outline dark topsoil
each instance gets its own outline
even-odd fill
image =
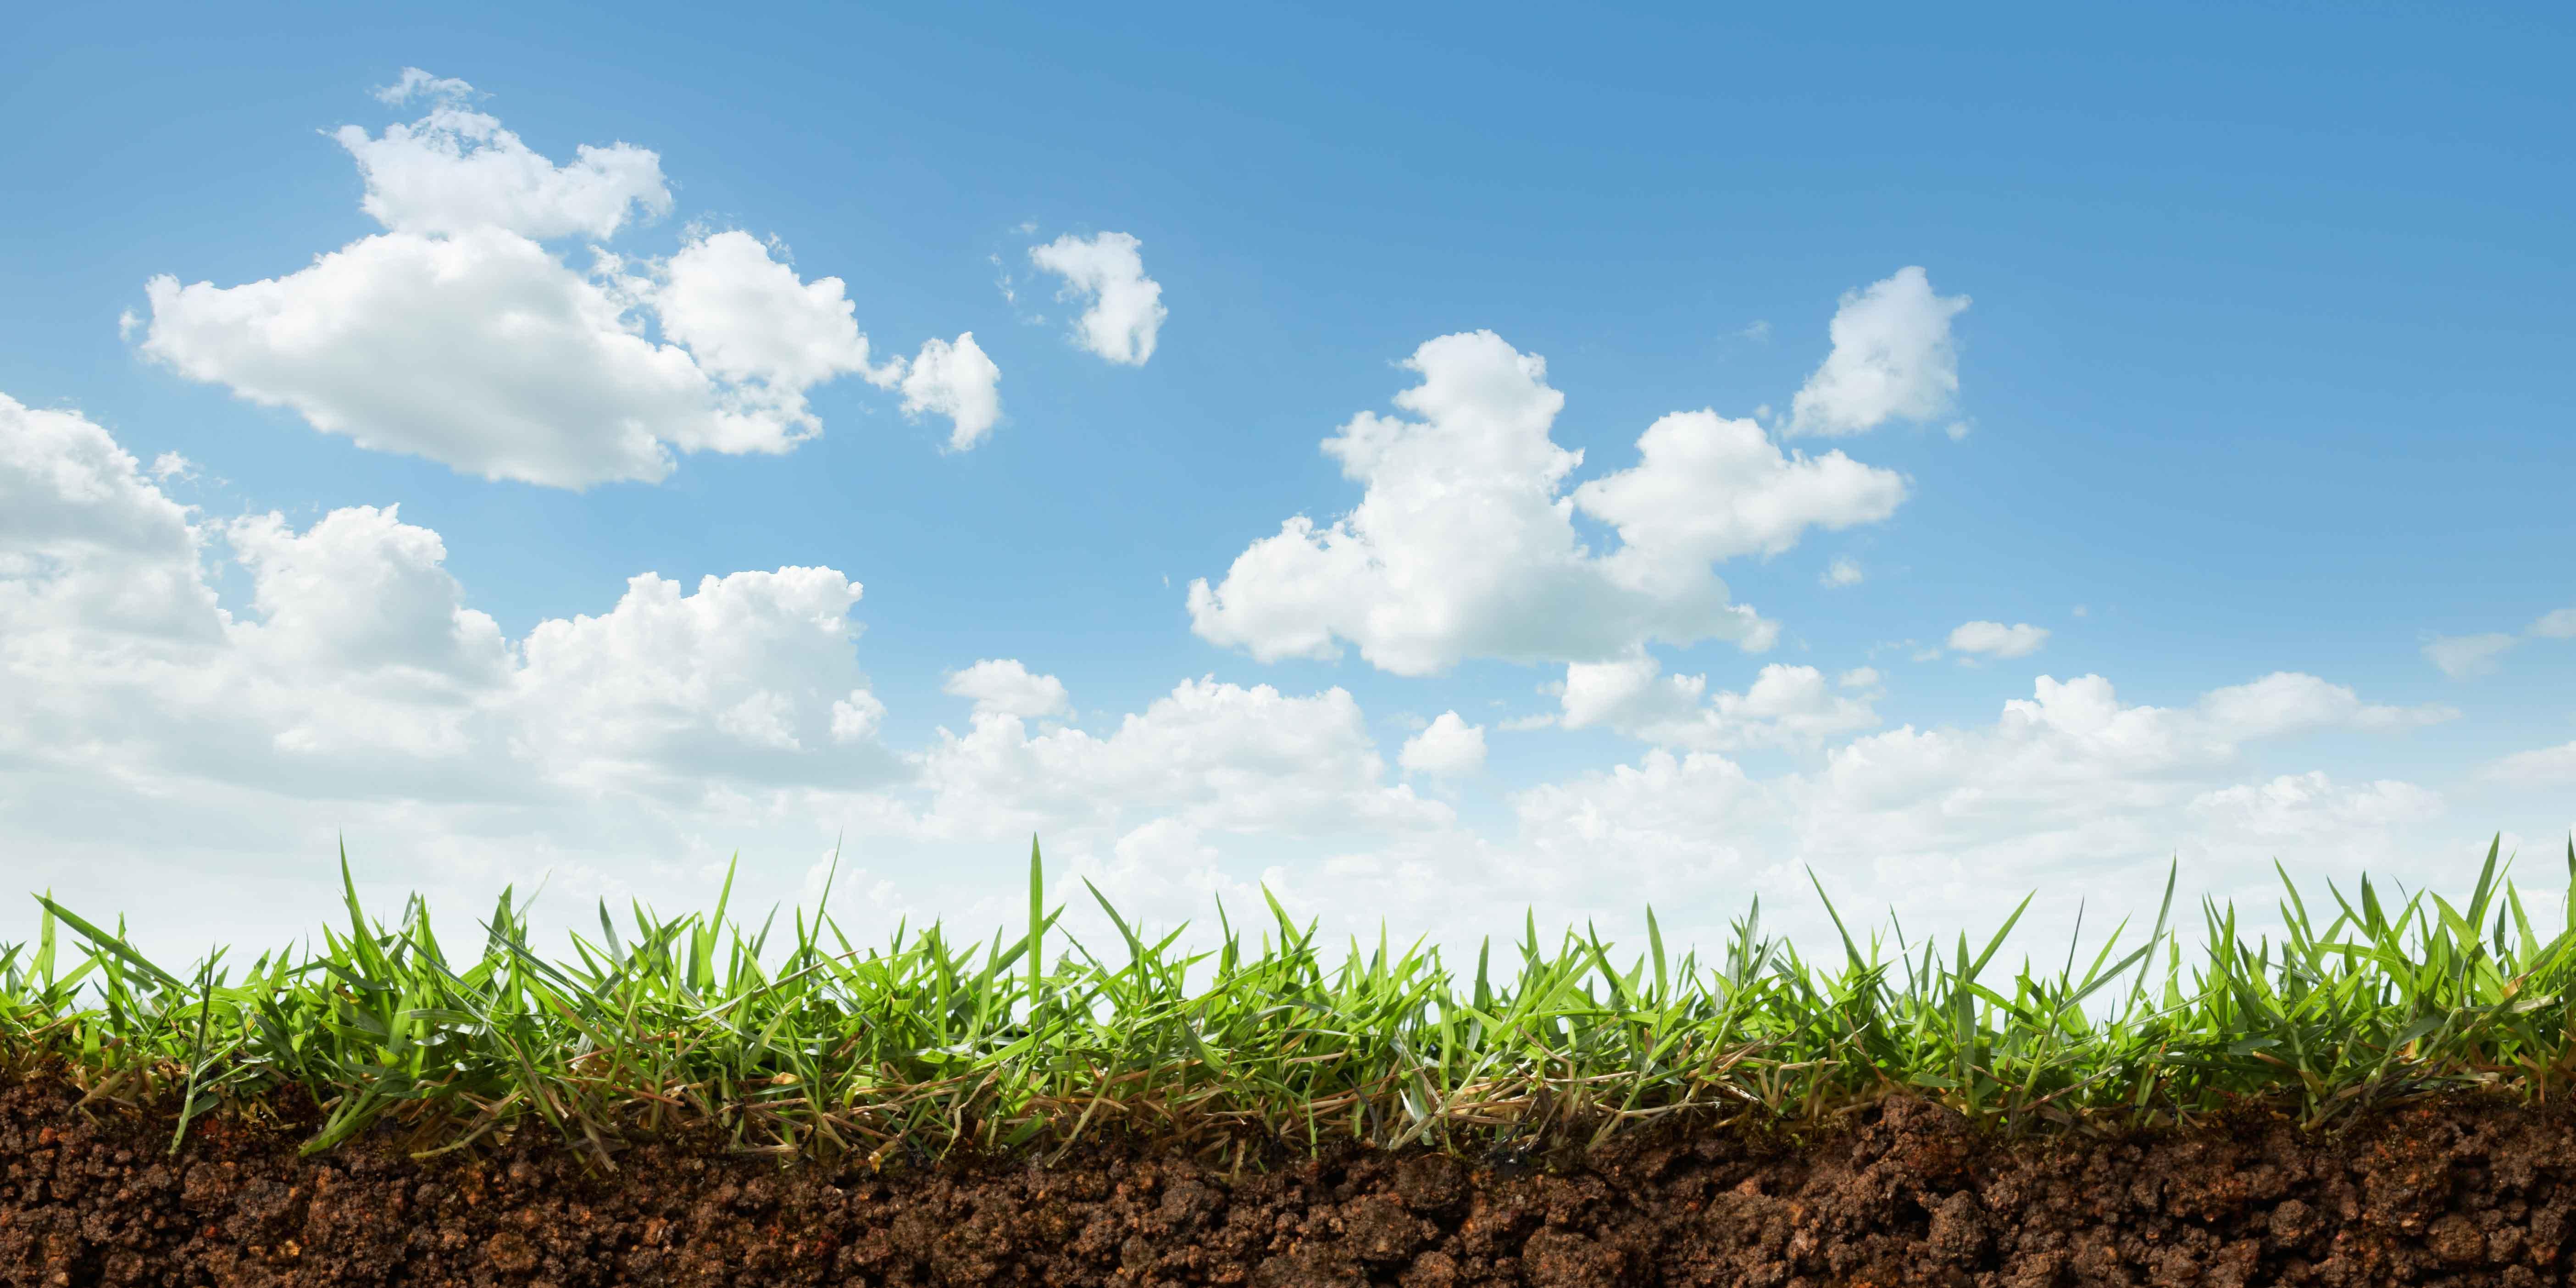
[[[1847,1128],[1801,1141],[1675,1130],[1545,1160],[1351,1152],[1241,1173],[1103,1140],[1046,1169],[1024,1159],[931,1165],[781,1164],[668,1141],[620,1151],[611,1175],[552,1141],[414,1163],[388,1141],[358,1142],[316,1160],[296,1157],[301,1132],[201,1119],[176,1159],[165,1155],[170,1118],[74,1113],[70,1088],[45,1078],[0,1087],[0,1284],[602,1285],[1005,1284],[1484,1285],[2518,1285],[2567,1283],[2576,1196],[2576,1114],[2485,1097],[2416,1103],[2331,1135],[2305,1135],[2259,1111],[2186,1133],[2000,1144],[1938,1107],[1899,1098],[1853,1115]]]

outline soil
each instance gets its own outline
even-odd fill
[[[42,1078],[0,1086],[0,1283],[11,1285],[1005,1285],[1456,1286],[1758,1285],[1774,1288],[1861,1286],[2567,1284],[2576,1206],[2576,1113],[2491,1096],[2426,1100],[2320,1135],[2254,1109],[2187,1131],[2005,1142],[1926,1102],[1891,1098],[1805,1140],[1710,1128],[1618,1139],[1597,1151],[1525,1159],[1351,1150],[1238,1171],[1112,1140],[1087,1143],[1051,1167],[1023,1157],[886,1166],[744,1157],[687,1140],[637,1144],[614,1155],[614,1173],[551,1140],[414,1161],[390,1141],[363,1139],[316,1158],[298,1158],[301,1128],[202,1118],[173,1158],[167,1116],[77,1113],[73,1089]]]

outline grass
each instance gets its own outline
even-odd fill
[[[424,1157],[542,1129],[614,1166],[616,1144],[640,1132],[709,1131],[743,1152],[937,1156],[960,1147],[1057,1151],[1114,1124],[1218,1156],[1282,1139],[1312,1147],[1351,1137],[1385,1147],[1600,1139],[1668,1114],[1810,1124],[1897,1090],[1933,1097],[2002,1130],[2187,1121],[2250,1096],[2275,1101],[2320,1127],[2394,1100],[2468,1086],[2558,1097],[2576,1066],[2576,911],[2536,930],[2492,848],[2465,903],[2419,892],[2396,904],[2366,879],[2312,909],[2284,872],[2280,943],[2240,938],[2234,909],[2203,902],[2195,950],[2172,924],[2173,886],[2144,936],[2118,930],[2085,962],[2002,975],[1989,969],[2020,910],[1983,943],[1840,938],[1840,958],[1812,962],[1761,929],[1758,903],[1710,958],[1669,957],[1651,912],[1645,949],[1621,954],[1589,932],[1480,950],[1471,975],[1429,950],[1350,945],[1339,966],[1274,902],[1258,935],[1219,912],[1222,948],[1183,957],[1174,935],[1149,943],[1093,890],[1121,938],[1101,951],[1073,940],[1044,902],[1041,860],[1032,843],[1029,920],[1020,933],[960,945],[936,924],[863,949],[820,914],[748,931],[726,919],[731,881],[712,914],[663,919],[638,906],[552,961],[529,949],[527,916],[505,891],[467,954],[450,951],[416,897],[390,925],[365,914],[341,858],[348,922],[315,950],[264,955],[234,976],[219,953],[177,975],[48,898],[37,942],[0,947],[0,1069],[72,1077],[92,1104],[177,1106],[176,1151],[194,1119],[215,1111],[319,1124],[304,1148],[318,1153],[376,1127]]]

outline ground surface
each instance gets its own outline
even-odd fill
[[[2576,1253],[2576,1114],[2487,1098],[2416,1104],[2333,1136],[2304,1136],[2262,1113],[2189,1134],[2003,1145],[1924,1103],[1897,1099],[1854,1116],[1852,1127],[1793,1147],[1733,1133],[1641,1139],[1550,1161],[1360,1152],[1240,1174],[1104,1142],[1045,1169],[1025,1160],[936,1167],[780,1164],[671,1143],[626,1149],[606,1176],[552,1141],[415,1163],[381,1142],[299,1160],[296,1132],[201,1121],[176,1159],[166,1155],[169,1119],[75,1114],[69,1088],[43,1080],[0,1086],[0,1284],[587,1285],[1019,1284],[1470,1285],[2204,1285],[2563,1284]]]

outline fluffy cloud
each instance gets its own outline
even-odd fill
[[[1970,304],[1967,296],[1937,297],[1923,268],[1909,266],[1861,291],[1846,293],[1830,325],[1831,349],[1825,361],[1794,396],[1788,429],[1791,434],[1844,435],[1867,431],[1896,416],[1922,422],[1949,412],[1958,388],[1956,349],[1950,321]]]
[[[1816,747],[1829,737],[1878,724],[1878,717],[1866,697],[1834,692],[1816,667],[1766,664],[1746,692],[1722,691],[1704,701],[1706,676],[1665,676],[1652,656],[1640,655],[1607,663],[1570,665],[1560,692],[1562,726],[1569,728],[1600,726],[1659,745],[1708,750],[1731,750],[1761,746]],[[1863,670],[1842,676],[1841,688],[1866,690],[1877,682],[1876,672]]]
[[[1641,464],[1575,488],[1575,507],[1618,528],[1624,546],[1609,558],[1614,577],[1644,585],[1686,583],[1705,563],[1756,554],[1767,557],[1785,552],[1810,528],[1837,530],[1889,518],[1907,494],[1902,476],[1858,463],[1837,450],[1817,458],[1779,450],[1752,419],[1727,419],[1702,411],[1667,415],[1652,424],[1638,440]]]
[[[94,667],[145,666],[221,638],[221,619],[199,568],[201,537],[186,509],[163,494],[106,431],[75,412],[31,409],[0,393],[0,624],[0,654],[15,668],[39,667],[74,681]]]
[[[693,238],[661,267],[660,281],[648,289],[665,338],[687,348],[702,371],[723,382],[757,385],[775,401],[800,396],[803,389],[845,373],[857,373],[880,387],[892,387],[902,374],[901,362],[879,369],[869,367],[870,343],[854,322],[855,308],[841,279],[832,276],[805,283],[758,240],[738,229]]]
[[[317,428],[376,450],[418,455],[482,477],[573,488],[667,477],[675,452],[784,453],[822,430],[805,401],[809,388],[849,372],[886,389],[902,382],[902,359],[874,368],[841,279],[803,281],[764,244],[739,230],[694,235],[667,261],[631,261],[600,251],[591,271],[577,271],[543,241],[577,235],[605,240],[640,214],[664,214],[672,202],[655,153],[625,144],[582,148],[576,162],[555,166],[493,120],[459,105],[470,86],[407,74],[396,98],[426,93],[437,101],[428,116],[373,137],[353,125],[338,132],[367,180],[363,206],[387,231],[355,241],[290,274],[228,287],[158,275],[145,286],[151,312],[141,351],[192,379],[222,384],[253,402],[292,409]],[[985,394],[975,401],[943,348],[943,367],[907,405],[953,415],[969,443],[992,423],[991,363],[974,353]]]
[[[2271,853],[2375,864],[2422,861],[2397,849],[2406,827],[2436,819],[2444,806],[2435,792],[2393,780],[2341,788],[2321,772],[2241,780],[2248,749],[2262,740],[2317,727],[2391,728],[2442,716],[2363,702],[2346,687],[2289,672],[2209,692],[2188,708],[2124,705],[2104,678],[2037,679],[2031,698],[2007,701],[1993,723],[1965,728],[1900,728],[1862,736],[1827,750],[1820,768],[1758,780],[1719,752],[1654,749],[1636,763],[1531,789],[1514,796],[1518,843],[1484,859],[1510,878],[1499,899],[1562,899],[1568,915],[1610,914],[1599,888],[1660,890],[1658,907],[1703,906],[1711,898],[1741,899],[1748,888],[1797,907],[1811,866],[1864,923],[1890,904],[1904,907],[1907,925],[1992,925],[1997,890],[2042,889],[2045,924],[2062,933],[2083,890],[2154,870],[2178,852],[2188,861],[2187,886],[2234,888]]]
[[[852,744],[851,727],[882,711],[857,670],[848,615],[861,588],[831,569],[790,568],[705,579],[694,594],[649,573],[636,577],[607,614],[543,621],[515,642],[465,602],[437,532],[401,522],[393,506],[334,509],[300,532],[275,513],[201,524],[167,498],[105,430],[69,412],[34,412],[0,401],[0,608],[0,691],[16,718],[1,755],[55,771],[119,778],[142,774],[252,786],[320,799],[423,795],[453,804],[588,798],[605,791],[683,800],[721,784],[885,781],[895,768],[887,752]],[[203,551],[218,542],[249,583],[247,612],[221,606]]]
[[[1014,707],[1057,684],[1053,677],[1030,677],[1017,662],[986,662],[960,686],[978,698],[970,729],[962,735],[942,729],[936,745],[912,757],[932,801],[909,828],[917,836],[941,840],[1010,838],[1046,828],[1050,835],[1115,835],[1159,817],[1190,829],[1307,837],[1358,828],[1399,830],[1443,825],[1455,818],[1448,806],[1416,798],[1409,787],[1383,784],[1385,766],[1352,695],[1337,687],[1309,697],[1287,697],[1268,685],[1245,688],[1208,679],[1186,681],[1104,737],[1068,726],[1031,735]]]
[[[2420,822],[2440,815],[2444,805],[2438,793],[2397,780],[2380,780],[2350,789],[2338,789],[2322,770],[2206,792],[2193,798],[2186,808],[2201,821],[2240,835],[2300,843],[2325,835]]]
[[[949,450],[964,450],[975,446],[991,429],[1001,416],[998,388],[1001,372],[974,340],[972,332],[964,332],[953,344],[934,338],[927,341],[901,383],[906,414],[933,412],[950,417],[953,427]]]
[[[1884,518],[1905,496],[1903,478],[1832,453],[1818,459],[1779,451],[1754,424],[1704,412],[1667,415],[1640,436],[1640,464],[1563,492],[1566,477],[1582,459],[1550,438],[1564,396],[1544,383],[1544,360],[1515,350],[1490,331],[1445,336],[1422,345],[1406,364],[1422,381],[1394,399],[1415,421],[1362,412],[1322,446],[1365,491],[1355,510],[1325,528],[1300,514],[1243,552],[1217,586],[1195,579],[1187,597],[1195,632],[1214,643],[1246,648],[1257,658],[1334,657],[1348,640],[1375,666],[1403,675],[1435,674],[1469,657],[1592,662],[1629,655],[1650,639],[1681,645],[1715,637],[1758,651],[1773,643],[1777,627],[1731,599],[1713,561],[1785,550],[1809,527],[1839,528]],[[1596,556],[1580,540],[1572,519],[1577,509],[1618,529],[1621,546]]]
[[[573,272],[535,242],[506,231],[484,230],[445,238],[395,232],[361,239],[294,274],[226,288],[156,276],[147,286],[152,316],[142,351],[191,378],[224,384],[252,402],[291,408],[323,432],[344,434],[364,448],[422,456],[482,477],[577,488],[614,480],[658,481],[672,470],[671,448],[787,451],[802,428],[779,417],[726,413],[717,387],[684,350],[631,332],[624,309],[599,283]]]
[[[1009,659],[986,659],[948,675],[943,692],[971,699],[975,715],[1002,715],[1031,718],[1069,714],[1071,708],[1066,687],[1054,676],[1032,675],[1020,661]]]
[[[2483,776],[2502,782],[2531,787],[2555,787],[2576,785],[2576,741],[2556,746],[2514,753],[2485,766]]]
[[[2363,702],[2353,689],[2296,672],[2275,672],[2249,684],[2219,688],[2204,695],[2199,708],[2210,719],[2241,737],[2262,737],[2321,728],[2404,729],[2446,722],[2459,717],[2459,709],[2438,703],[2407,708]]]
[[[1487,752],[1483,727],[1468,724],[1453,710],[1444,713],[1403,745],[1399,757],[1399,763],[1405,771],[1439,777],[1456,777],[1474,773],[1483,767]]]
[[[2047,629],[2025,624],[2006,625],[2001,623],[1981,620],[1966,623],[1954,629],[1948,637],[1947,646],[1956,652],[1988,655],[2002,659],[2018,658],[2037,652],[2051,635]]]
[[[1138,239],[1124,232],[1103,232],[1085,240],[1068,234],[1029,250],[1030,260],[1040,269],[1064,279],[1059,298],[1085,299],[1088,304],[1075,323],[1075,339],[1085,349],[1113,363],[1141,366],[1152,356],[1160,327],[1169,312],[1161,302],[1161,286],[1144,273]]]
[[[351,154],[367,184],[361,209],[389,229],[431,235],[497,228],[540,240],[574,235],[611,238],[639,209],[651,215],[667,214],[673,202],[656,153],[620,142],[607,147],[580,145],[576,160],[560,167],[530,149],[495,118],[463,107],[473,88],[461,80],[434,78],[414,67],[378,99],[394,105],[423,95],[434,100],[430,113],[415,123],[393,125],[376,138],[354,125],[340,127],[333,136]]]

